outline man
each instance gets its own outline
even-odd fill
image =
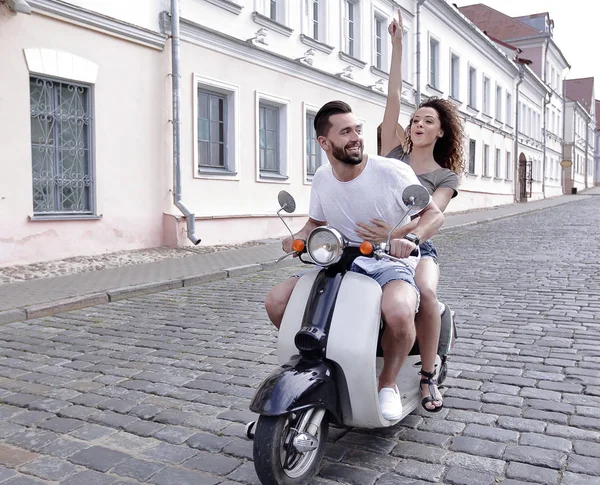
[[[367,222],[376,217],[394,225],[399,221],[404,205],[400,199],[405,186],[420,183],[409,165],[381,157],[364,155],[361,128],[349,105],[341,101],[333,101],[324,105],[315,116],[314,124],[319,143],[326,154],[330,163],[319,168],[313,177],[308,222],[295,237],[306,240],[312,230],[328,223],[352,240],[360,240],[355,231],[359,222]],[[432,236],[443,223],[443,215],[433,202],[420,213],[419,223],[411,234],[391,241],[390,255],[405,259],[402,263],[363,257],[356,259],[351,270],[373,277],[382,287],[382,313],[386,325],[382,340],[384,364],[379,380],[379,400],[383,418],[393,421],[401,417],[402,407],[396,380],[399,371],[415,340],[414,316],[418,307],[419,293],[413,277],[419,257],[410,257],[410,253],[423,241]],[[298,279],[290,278],[272,289],[265,302],[267,313],[274,325],[279,328],[287,303]],[[291,237],[283,241],[283,251],[291,251]]]

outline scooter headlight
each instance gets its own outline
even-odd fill
[[[341,257],[344,247],[343,237],[339,232],[332,228],[326,227],[321,227],[312,231],[307,242],[307,250],[310,256],[317,265],[324,266],[329,266],[338,262]]]

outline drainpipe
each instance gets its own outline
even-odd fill
[[[589,142],[589,122],[592,120],[588,120],[586,124],[586,135],[585,150],[584,173],[584,186],[587,190],[588,186],[588,164]]]
[[[416,103],[417,108],[421,102],[421,36],[421,28],[420,15],[421,5],[427,0],[417,0],[416,17],[417,28],[416,37],[416,43],[417,41],[416,50]]]
[[[174,205],[186,216],[187,230],[187,236],[194,245],[200,244],[201,240],[195,233],[195,214],[189,210],[182,201],[181,190],[181,169],[180,165],[181,153],[181,132],[180,127],[181,123],[180,102],[181,93],[180,88],[180,73],[179,66],[180,54],[179,52],[180,42],[179,0],[171,0],[171,29],[172,51],[172,79],[173,129],[173,197]]]
[[[552,94],[551,92],[544,95],[543,110],[543,133],[542,131],[543,139],[543,152],[542,187],[542,194],[543,198],[546,198],[545,190],[546,186],[546,166],[547,162],[546,157],[546,150],[547,146],[546,139],[546,131],[547,123],[546,108],[550,101]]]
[[[514,184],[514,203],[520,202],[520,197],[519,192],[520,188],[519,183],[519,144],[518,140],[519,126],[519,88],[524,79],[524,69],[522,64],[519,64],[519,77],[516,84],[515,97],[515,107],[514,148],[514,160],[515,160],[513,172]]]

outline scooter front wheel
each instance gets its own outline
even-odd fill
[[[328,435],[328,420],[324,412],[314,409],[309,409],[300,412],[279,416],[260,416],[256,424],[253,451],[255,469],[259,479],[263,485],[307,485],[319,471],[324,453]]]

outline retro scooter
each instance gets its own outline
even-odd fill
[[[303,262],[318,266],[304,273],[296,285],[286,308],[278,336],[277,355],[280,366],[262,382],[250,405],[250,410],[259,415],[258,421],[247,424],[246,431],[247,437],[254,440],[253,453],[256,472],[263,485],[305,485],[319,472],[327,440],[329,422],[338,426],[369,428],[390,427],[399,421],[388,421],[381,415],[378,397],[378,376],[384,363],[380,341],[383,330],[381,314],[381,287],[374,279],[348,270],[355,258],[362,256],[402,261],[389,255],[390,236],[399,223],[390,232],[387,242],[378,245],[350,241],[335,228],[328,226],[318,227],[312,231],[306,241],[293,240],[293,251],[280,259],[296,254]],[[403,409],[402,419],[420,405],[419,347],[415,344],[397,377]],[[447,305],[440,303],[442,326],[436,366],[438,383],[443,383],[447,372],[447,354],[456,338],[453,313]],[[403,192],[402,197],[406,210],[400,221],[407,216],[417,214],[430,203],[430,194],[421,185],[410,185]],[[292,196],[283,191],[279,195],[280,211],[291,213],[296,209]]]

